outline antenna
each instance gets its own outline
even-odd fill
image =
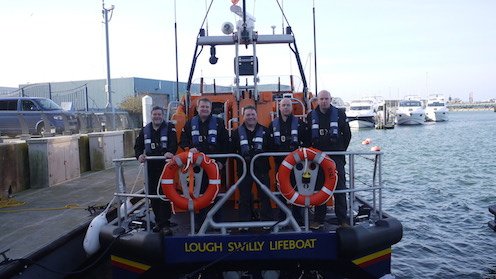
[[[426,89],[427,97],[429,97],[429,93],[428,80],[428,72],[426,72]]]
[[[206,32],[207,37],[209,35],[208,20],[208,16],[206,19],[205,25],[206,24],[205,26]],[[208,9],[207,0],[205,0],[205,10],[207,11]]]
[[[284,34],[285,32],[284,16],[283,14],[281,17],[281,24],[282,32],[280,33]],[[281,8],[283,11],[284,7],[284,0],[281,0]]]

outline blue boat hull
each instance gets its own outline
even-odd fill
[[[351,277],[356,278],[379,278],[390,273],[391,247],[402,238],[402,227],[400,222],[392,217],[378,221],[374,225],[366,224],[343,228],[333,231],[289,232],[271,233],[265,232],[224,235],[220,234],[197,236],[176,236],[168,237],[155,233],[138,232],[118,236],[115,226],[109,225],[103,228],[100,238],[104,245],[111,245],[113,278],[139,278],[167,274],[167,278],[183,278],[187,275],[199,275],[216,278],[226,271],[244,271],[261,272],[265,270],[276,270],[293,274],[306,270],[315,271],[325,278]]]

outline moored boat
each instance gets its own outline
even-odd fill
[[[191,188],[200,185],[201,174],[170,173],[162,182],[173,185],[180,193],[166,196],[175,205],[175,213],[171,219],[172,236],[152,232],[152,219],[148,199],[166,197],[149,195],[145,192],[127,193],[122,173],[125,169],[124,160],[116,160],[116,199],[124,209],[116,219],[101,227],[100,238],[102,246],[110,250],[113,276],[119,278],[158,277],[183,278],[300,278],[304,275],[316,278],[386,278],[391,275],[391,247],[402,239],[402,224],[383,210],[382,151],[360,152],[322,152],[312,149],[298,149],[299,154],[314,154],[314,161],[309,162],[310,177],[316,177],[322,162],[330,160],[325,155],[344,155],[347,159],[347,190],[339,190],[348,195],[348,226],[340,226],[334,213],[332,199],[324,201],[330,209],[322,228],[311,230],[309,222],[314,204],[306,201],[317,193],[332,197],[338,190],[326,187],[319,191],[315,190],[315,181],[303,185],[301,181],[302,173],[295,164],[296,193],[295,199],[283,200],[276,184],[274,170],[269,171],[271,185],[264,185],[254,174],[254,165],[258,158],[280,156],[297,156],[292,152],[267,152],[256,155],[248,166],[239,154],[218,154],[200,155],[186,164],[178,158],[191,158],[183,153],[178,154],[165,166],[164,173],[168,171],[171,164],[180,164],[174,170],[185,166],[202,169],[202,162],[220,158],[227,158],[226,165],[221,174],[220,191],[209,197],[214,203],[202,223],[195,222],[195,209],[198,199],[190,196]],[[260,123],[267,126],[276,114],[275,103],[282,98],[292,99],[295,116],[303,118],[313,106],[291,27],[287,27],[284,34],[261,35],[254,31],[252,19],[243,12],[247,7],[242,8],[233,3],[230,9],[243,18],[235,31],[228,25],[223,28],[225,35],[209,36],[201,29],[197,38],[195,53],[189,77],[186,94],[168,120],[175,122],[177,131],[181,130],[186,120],[194,116],[197,99],[206,98],[212,101],[213,113],[223,118],[229,133],[238,125],[243,106],[256,105]],[[289,45],[300,71],[302,91],[295,90],[292,76],[287,84],[278,83],[276,89],[268,89],[259,85],[258,67],[262,66],[256,55],[264,44],[273,45]],[[215,46],[235,47],[234,84],[219,89],[215,80],[208,87],[201,83],[198,87],[192,84],[196,61],[203,47],[208,45],[215,56]],[[250,173],[272,202],[273,220],[238,221],[238,183]],[[291,203],[298,204],[298,196],[302,198],[303,223],[299,224],[290,209]],[[239,49],[243,46],[252,51],[252,55],[240,55]],[[356,183],[360,175],[360,181],[367,181],[365,187]],[[235,174],[240,161],[242,174]],[[159,160],[164,158],[147,157],[147,160]],[[218,212],[222,214],[221,219],[214,218]],[[249,77],[241,84],[241,76]],[[127,204],[128,198],[132,198],[132,204]],[[194,94],[194,88],[200,89]]]
[[[443,95],[441,94],[434,94],[429,96],[425,110],[425,113],[426,121],[437,122],[439,122],[448,121],[448,117],[449,111],[446,105],[446,102]]]
[[[425,111],[423,107],[419,97],[413,96],[406,96],[405,99],[400,101],[396,110],[395,115],[395,123],[398,125],[417,125],[424,124],[425,120]]]
[[[376,106],[372,100],[355,100],[351,101],[349,109],[346,111],[347,119],[351,128],[372,128],[375,126],[376,112]]]
[[[488,226],[495,231],[496,231],[496,203],[495,205],[489,206],[489,208],[488,208],[490,213],[494,215],[494,220],[492,220],[488,222]]]

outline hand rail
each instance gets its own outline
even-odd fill
[[[289,207],[277,197],[281,192],[272,192],[268,186],[263,184],[255,174],[254,170],[254,166],[256,160],[262,157],[279,156],[286,156],[292,152],[265,152],[255,155],[252,159],[249,167],[250,173],[263,192],[278,205],[281,211],[285,212],[286,218],[281,221],[260,221],[238,222],[218,222],[214,221],[213,217],[235,192],[240,182],[244,179],[247,174],[247,166],[245,160],[239,154],[207,154],[211,158],[237,158],[242,165],[243,172],[241,176],[233,185],[228,188],[227,192],[217,195],[221,198],[216,201],[207,214],[205,220],[196,235],[204,235],[210,227],[216,229],[220,229],[222,234],[227,234],[227,229],[231,228],[248,227],[273,227],[274,231],[278,231],[280,227],[288,226],[292,227],[294,231],[301,232],[301,228],[295,220]],[[342,151],[324,152],[329,156],[345,155],[348,159],[348,174],[347,185],[348,189],[335,190],[334,193],[349,193],[347,211],[349,212],[350,224],[354,223],[352,211],[355,201],[355,193],[359,192],[368,191],[372,191],[372,202],[373,212],[377,214],[379,219],[383,219],[382,208],[382,191],[383,187],[382,174],[382,151],[358,152]],[[126,189],[123,172],[123,163],[137,160],[134,158],[113,159],[116,166],[116,191],[113,195],[118,197],[119,206],[124,205],[125,212],[129,212],[125,201],[127,198],[132,197],[144,198],[145,208],[149,208],[149,198],[163,198],[163,195],[149,195],[148,190],[147,180],[148,175],[146,165],[148,160],[164,160],[164,156],[147,156],[147,161],[145,161],[144,180],[144,190],[134,193],[126,193]],[[355,182],[355,169],[356,157],[373,156],[374,168],[372,179],[372,184],[365,188],[356,187]],[[127,221],[127,216],[121,216],[120,209],[118,212],[118,225],[122,227],[122,222]],[[150,217],[149,210],[145,210],[146,214],[147,230],[150,230]],[[308,206],[305,213],[305,231],[309,231],[308,222]],[[194,235],[194,212],[190,212],[192,233]],[[130,210],[135,210],[138,206],[134,205]]]
[[[373,195],[373,210],[378,213],[379,219],[383,219],[382,212],[382,191],[383,185],[381,173],[382,169],[380,157],[384,154],[381,151],[377,152],[370,151],[370,152],[335,151],[328,151],[323,153],[327,155],[341,155],[348,156],[349,168],[348,173],[351,179],[348,179],[349,189],[343,190],[335,190],[334,193],[349,193],[349,201],[347,204],[347,211],[351,213],[355,202],[355,192],[364,191],[372,191]],[[363,156],[370,155],[374,155],[376,158],[374,166],[374,172],[375,174],[378,167],[379,178],[376,186],[374,179],[373,182],[372,187],[368,187],[364,189],[357,189],[355,186],[355,156],[358,155]],[[273,222],[272,226],[283,226],[289,223],[295,228],[296,221],[295,221],[289,208],[280,201],[270,189],[270,188],[262,183],[254,173],[254,163],[259,157],[282,156],[292,153],[290,152],[265,152],[255,155],[252,159],[250,165],[250,173],[254,179],[254,180],[260,187],[286,214],[286,219],[277,224]],[[308,222],[308,213],[309,207],[305,207],[305,231],[309,231]],[[376,202],[376,190],[378,190],[379,207],[377,210]],[[350,224],[353,224],[353,214],[348,214]],[[259,226],[260,224],[253,222],[249,225]]]

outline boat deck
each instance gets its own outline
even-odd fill
[[[184,236],[191,235],[191,221],[189,215],[185,211],[180,213],[177,213],[172,216],[171,221],[173,224],[171,228],[174,236]],[[238,210],[234,208],[234,206],[231,201],[222,208],[219,215],[219,222],[235,222],[239,221]],[[265,226],[263,227],[254,227],[246,228],[242,227],[236,228],[229,228],[226,230],[228,234],[268,233],[274,230],[274,226]],[[326,219],[322,227],[317,230],[319,231],[335,231],[339,227],[338,222],[332,207],[329,207]],[[272,211],[273,220],[283,220],[286,216],[277,208],[273,208]],[[205,233],[209,235],[222,233],[220,229],[215,229],[210,227]],[[284,232],[292,232],[295,230],[288,226],[279,227],[277,231]],[[302,231],[306,230],[302,219],[299,224]],[[309,221],[313,220],[313,209],[309,213]],[[199,224],[202,222],[197,222],[198,225],[194,226],[197,233],[200,228]],[[304,208],[300,208],[303,216],[304,214]]]
[[[112,198],[115,191],[115,171],[113,168],[103,171],[83,173],[79,178],[50,187],[37,189],[31,189],[15,194],[11,201],[25,204],[0,209],[0,253],[4,252],[5,256],[10,259],[26,258],[35,260],[37,254],[44,250],[51,250],[55,243],[65,238],[71,238],[77,230],[85,230],[89,223],[97,215],[91,215],[88,208],[94,207],[97,212],[102,211],[98,207],[105,206]],[[127,181],[134,182],[138,172],[138,162],[127,162],[129,166],[125,175]],[[0,274],[6,269],[9,265],[0,265]],[[142,181],[138,181],[138,186],[142,186]],[[0,263],[6,258],[0,257]]]

